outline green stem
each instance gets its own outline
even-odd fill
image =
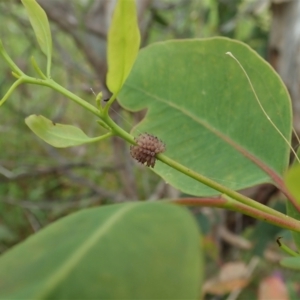
[[[16,88],[21,84],[22,84],[23,80],[24,80],[23,77],[21,77],[16,81],[15,81],[11,87],[9,89],[1,100],[0,102],[0,106],[5,102]]]
[[[114,93],[106,104],[103,110],[104,115],[108,116],[108,112],[110,107],[112,104],[116,99],[119,93],[120,92],[115,92],[117,93]]]
[[[291,249],[280,241],[281,237],[279,237],[278,239],[277,237],[277,242],[280,248],[286,253],[291,256],[295,257],[299,257],[300,255],[300,254]]]
[[[47,72],[46,70],[47,74],[47,76],[50,80],[51,78],[51,61],[52,61],[51,57],[52,57],[51,53],[49,54],[47,56]],[[51,50],[49,51],[51,52]]]
[[[24,75],[23,78],[23,82],[40,85],[46,86],[51,88],[57,91],[75,102],[86,109],[91,112],[95,115],[101,118],[102,118],[102,115],[96,107],[90,104],[81,98],[74,94],[57,83],[53,80],[51,79],[41,80],[43,79],[38,79]]]
[[[100,112],[95,106],[93,106],[84,100],[63,87],[58,84],[52,79],[46,79],[44,80],[38,79],[24,75],[23,78],[23,82],[40,85],[47,86],[55,90],[64,95],[75,102],[91,112],[103,120],[108,126],[112,131],[111,135],[117,135],[121,137],[130,143],[135,145],[134,137],[127,132],[115,123],[109,116],[109,115],[104,112]]]
[[[32,56],[30,60],[31,60],[31,63],[37,73],[42,79],[47,80],[47,76],[42,72],[38,65],[33,56]]]
[[[5,60],[11,68],[15,73],[21,76],[21,75],[25,75],[19,68],[12,60],[7,53],[4,48],[1,39],[0,42],[0,54]]]
[[[14,77],[17,79],[19,79],[21,76],[13,71],[11,72],[13,76]]]
[[[107,115],[104,115],[102,118],[102,119],[111,129],[115,134],[121,137],[131,144],[135,144],[135,142],[134,137],[119,126]]]
[[[107,138],[111,137],[115,135],[113,132],[109,132],[105,134],[98,137],[92,138],[87,142],[84,143],[86,144],[91,143],[103,140]]]
[[[157,157],[162,162],[184,174],[222,193],[248,206],[252,207],[269,214],[275,216],[280,217],[284,216],[281,213],[257,202],[249,198],[218,183],[192,170],[184,166],[170,158],[162,154],[158,154]]]

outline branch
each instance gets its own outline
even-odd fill
[[[268,210],[263,211],[257,208],[252,207],[234,200],[220,196],[217,198],[184,198],[172,200],[169,200],[169,202],[176,204],[187,206],[191,206],[204,207],[202,206],[211,207],[215,207],[232,210],[238,212],[240,212],[244,214],[252,217],[256,219],[262,220],[271,224],[285,228],[293,231],[300,232],[300,221],[294,219],[288,216],[270,208],[260,204],[262,206],[266,207]],[[272,213],[277,212],[274,214]]]

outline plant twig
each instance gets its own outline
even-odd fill
[[[19,79],[15,81],[9,89],[4,96],[0,101],[0,106],[6,101],[13,92],[19,85],[23,83],[23,79],[21,76]]]
[[[300,221],[294,219],[288,216],[270,208],[260,204],[265,209],[258,208],[254,208],[251,204],[251,206],[237,201],[233,199],[228,199],[223,196],[216,198],[183,198],[171,200],[168,201],[177,204],[187,206],[198,206],[215,207],[227,209],[243,213],[244,214],[280,227],[288,229],[293,231],[300,232]]]
[[[278,237],[277,240],[276,239],[278,245],[281,249],[283,251],[287,254],[294,257],[299,257],[300,255],[300,254],[294,251],[288,247],[288,246],[281,242],[281,237]]]
[[[188,176],[220,192],[221,193],[226,195],[246,205],[254,208],[263,212],[282,218],[282,214],[249,198],[218,183],[192,170],[184,166],[170,158],[162,154],[158,154],[157,157],[158,159],[171,167]]]

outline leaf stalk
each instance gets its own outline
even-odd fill
[[[269,223],[278,226],[288,229],[293,231],[300,232],[300,221],[281,213],[269,207],[264,207],[268,208],[268,212],[262,211],[261,209],[257,209],[239,202],[233,199],[229,198],[225,196],[220,196],[216,198],[209,197],[203,198],[182,198],[169,201],[172,203],[186,206],[201,207],[214,207],[226,209],[234,211],[239,212],[252,217]]]

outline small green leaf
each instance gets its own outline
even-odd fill
[[[135,0],[118,0],[113,16],[108,35],[108,64],[107,85],[111,92],[115,94],[118,93],[130,72],[136,58],[140,44],[140,36],[138,24]]]
[[[82,210],[52,224],[4,254],[0,259],[0,299],[162,299],[199,299],[201,291],[201,275],[203,267],[200,253],[199,232],[195,221],[187,210],[177,206],[163,203],[126,203]]]
[[[48,64],[49,65],[51,60],[52,50],[52,41],[50,28],[47,16],[45,12],[38,3],[34,0],[21,0],[26,10],[30,20],[30,22],[33,28],[39,45],[43,53],[47,56]]]
[[[291,167],[286,173],[284,177],[284,180],[287,187],[298,203],[300,203],[300,183],[299,185],[300,179],[300,165],[296,164]],[[286,204],[287,208],[287,214],[291,217],[296,218],[294,219],[300,220],[300,214],[295,208],[288,200]],[[296,232],[292,232],[295,243],[297,246],[298,250],[300,250],[300,233]]]
[[[280,261],[280,265],[287,268],[295,270],[299,270],[300,272],[300,256],[298,257],[289,257],[285,258]]]
[[[25,119],[25,122],[30,129],[39,137],[49,144],[55,147],[59,148],[63,148],[72,146],[76,146],[92,142],[99,140],[99,137],[93,138],[88,137],[82,130],[74,126],[55,123],[41,115],[31,115]]]

